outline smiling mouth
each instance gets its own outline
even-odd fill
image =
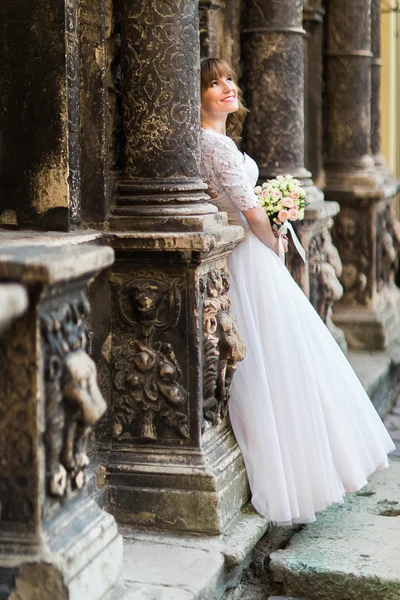
[[[232,96],[229,96],[223,99],[222,102],[228,102],[226,101],[230,102],[236,100],[236,97],[234,95],[230,95]]]

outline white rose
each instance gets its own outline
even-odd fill
[[[262,189],[262,187],[260,186],[256,186],[254,189],[254,193],[257,195],[261,193]]]

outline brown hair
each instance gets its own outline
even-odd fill
[[[235,74],[227,62],[219,58],[206,58],[201,61],[201,91],[207,90],[210,86],[212,81],[219,78],[231,76],[236,81]],[[241,134],[245,117],[249,111],[244,107],[241,90],[238,87],[238,110],[228,115],[226,123],[226,134],[236,142],[241,140]]]

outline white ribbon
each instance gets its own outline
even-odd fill
[[[288,230],[290,233],[295,247],[304,262],[306,262],[306,255],[305,251],[300,242],[290,222],[286,221],[278,230],[279,238],[278,236],[279,256],[283,263],[285,262],[285,254],[283,245],[282,236],[286,234]]]

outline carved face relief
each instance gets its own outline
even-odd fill
[[[346,241],[351,240],[356,237],[357,233],[357,225],[356,221],[352,218],[348,216],[342,216],[338,218],[336,225],[336,234],[341,240]]]
[[[94,362],[83,350],[78,350],[66,356],[65,362],[63,391],[65,401],[77,411],[79,421],[87,426],[92,425],[105,413],[107,406],[97,384],[96,369]]]
[[[151,320],[155,318],[158,307],[162,299],[163,292],[158,285],[149,281],[146,285],[140,285],[132,286],[130,291],[132,304],[140,319]]]

